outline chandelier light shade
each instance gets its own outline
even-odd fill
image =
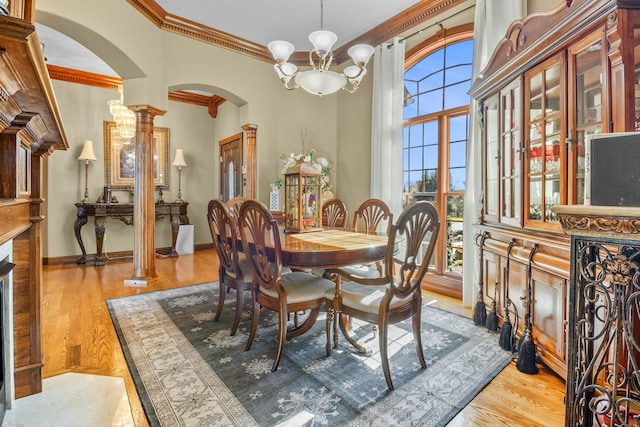
[[[88,166],[90,161],[97,161],[93,148],[93,142],[90,140],[85,140],[81,154],[78,156],[78,160],[85,162],[85,189],[83,203],[90,203],[91,199],[89,198],[88,189]]]
[[[118,90],[120,94],[120,99],[108,101],[110,113],[113,117],[116,124],[116,129],[124,144],[129,144],[136,133],[136,121],[134,112],[128,109],[123,102],[123,93],[122,86],[119,86]]]
[[[334,56],[332,49],[337,40],[337,35],[332,32],[323,30],[323,1],[321,0],[321,30],[315,31],[308,36],[313,48],[309,53],[309,62],[311,69],[300,72],[294,64],[287,62],[295,49],[294,45],[286,41],[279,40],[270,42],[267,46],[275,61],[274,67],[278,76],[288,91],[299,87],[312,94],[320,96],[327,95],[343,89],[351,93],[355,92],[366,72],[366,66],[374,51],[372,46],[364,44],[354,45],[349,49],[348,53],[355,65],[347,67],[340,73],[330,70]]]
[[[176,149],[176,151],[172,166],[176,166],[178,168],[179,176],[179,182],[178,193],[176,203],[181,203],[185,202],[181,198],[181,169],[187,165],[184,159],[183,149]]]

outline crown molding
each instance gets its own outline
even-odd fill
[[[71,69],[63,67],[47,64],[47,68],[50,78],[52,79],[102,88],[112,89],[116,89],[123,84],[122,78],[109,76]]]
[[[272,55],[265,46],[215,29],[187,19],[168,13],[153,0],[126,0],[129,3],[158,27],[165,30],[240,53],[269,63],[273,62]],[[464,2],[466,0],[424,0],[384,22],[336,50],[335,54],[336,62],[340,63],[349,59],[347,52],[350,47],[356,44],[366,43],[375,46],[388,40]],[[299,65],[308,64],[308,52],[294,52],[289,62]]]
[[[200,106],[207,107],[210,115],[213,119],[217,117],[218,107],[227,100],[217,95],[209,96],[182,91],[174,91],[169,93],[168,99],[172,101],[180,102]]]
[[[47,64],[47,69],[51,79],[90,86],[108,89],[116,89],[124,83],[121,78],[92,73],[53,65]],[[168,94],[168,99],[173,101],[207,107],[210,114],[215,110],[215,115],[211,115],[214,119],[217,115],[217,107],[227,100],[217,95],[209,97],[204,95],[192,93],[184,91],[175,91]]]

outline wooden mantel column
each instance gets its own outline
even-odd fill
[[[162,115],[166,112],[146,105],[137,105],[128,107],[136,113],[135,159],[134,180],[134,206],[133,210],[134,232],[133,265],[134,269],[134,275],[132,279],[124,282],[126,284],[136,286],[145,286],[147,280],[156,277],[155,266],[155,220],[153,138],[154,119],[155,115]]]
[[[257,198],[256,185],[257,168],[256,167],[256,153],[257,131],[257,125],[247,124],[242,127],[242,130],[246,133],[247,148],[247,152],[246,156],[247,162],[246,186],[245,197],[251,199]]]

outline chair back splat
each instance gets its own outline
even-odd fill
[[[327,227],[344,228],[346,225],[347,214],[348,214],[345,204],[338,198],[331,198],[323,203],[322,208],[322,225]]]
[[[377,232],[379,227],[382,222],[386,222],[386,227],[384,231],[388,236],[393,220],[393,215],[385,202],[379,199],[371,198],[363,202],[354,213],[352,228],[355,231],[364,231],[367,233],[373,233]]]

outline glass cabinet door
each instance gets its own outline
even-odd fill
[[[607,79],[605,75],[606,54],[602,47],[604,43],[602,33],[598,33],[569,48],[568,64],[569,68],[569,120],[570,138],[568,142],[568,204],[584,204],[585,143],[587,135],[605,132],[603,118],[608,116],[605,98],[604,90]]]
[[[496,96],[488,99],[485,105],[485,137],[484,156],[485,186],[484,190],[485,196],[485,221],[498,221],[499,201],[499,143],[498,139],[499,131],[498,108],[498,101]]]
[[[551,206],[566,203],[566,182],[561,179],[566,174],[566,151],[564,143],[564,124],[562,120],[564,108],[564,86],[563,81],[564,55],[559,55],[543,63],[525,74],[525,129],[527,129],[527,147],[525,167],[525,226],[551,230],[560,229],[555,215],[551,210]]]
[[[500,92],[501,121],[500,132],[501,136],[500,147],[502,153],[501,158],[501,222],[513,225],[520,226],[521,210],[521,144],[520,138],[521,108],[520,81],[516,80]]]

